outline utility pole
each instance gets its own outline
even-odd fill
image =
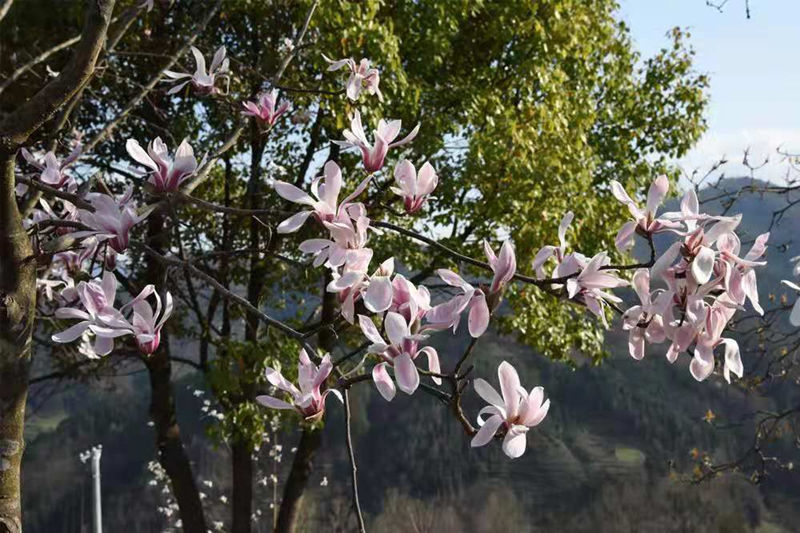
[[[100,461],[102,452],[102,446],[99,445],[92,448],[92,467],[93,489],[93,513],[94,533],[102,533],[102,520],[101,497]]]
[[[102,510],[100,462],[102,451],[102,445],[98,445],[79,455],[81,460],[84,463],[91,458],[92,488],[92,504],[93,510],[92,514],[93,522],[93,533],[102,533]]]

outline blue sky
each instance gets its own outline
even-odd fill
[[[800,0],[751,0],[751,19],[745,18],[745,0],[729,0],[721,12],[707,6],[705,0],[620,0],[622,18],[629,24],[634,41],[644,56],[651,56],[667,43],[666,32],[674,26],[680,26],[692,32],[691,42],[695,48],[697,69],[710,74],[711,82],[708,116],[709,129],[693,151],[680,161],[686,171],[705,166],[725,155],[732,161],[741,161],[742,150],[749,146],[753,155],[751,161],[771,153],[773,163],[761,173],[780,173],[776,149],[779,145],[800,152],[800,72],[797,67],[797,55],[800,48]]]

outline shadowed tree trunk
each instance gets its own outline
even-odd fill
[[[92,0],[87,3],[86,17],[80,40],[72,56],[59,75],[15,110],[0,120],[0,533],[20,533],[22,529],[20,489],[20,468],[24,444],[23,439],[25,411],[31,355],[31,338],[34,327],[36,295],[36,261],[18,209],[15,191],[15,159],[19,148],[76,93],[91,76],[104,42],[114,5],[114,0]]]
[[[23,432],[31,352],[31,335],[33,330],[36,293],[35,283],[36,277],[33,253],[16,204],[13,155],[6,155],[3,162],[2,175],[0,179],[0,532],[21,532],[20,467],[24,445]]]
[[[232,497],[233,510],[232,533],[250,533],[252,526],[253,475],[254,469],[251,445],[244,436],[238,438],[235,434],[231,445],[232,449],[233,487]],[[252,252],[249,259],[249,274],[247,290],[247,299],[253,306],[258,307],[265,281],[266,266],[260,255],[263,225],[252,216],[250,221],[248,245]],[[248,209],[261,209],[262,170],[261,165],[265,144],[263,136],[255,121],[251,121],[251,165],[247,189]],[[245,341],[255,344],[258,340],[260,319],[256,315],[246,314]],[[253,397],[253,389],[249,383],[243,383],[244,402]]]
[[[303,498],[313,467],[313,462],[322,441],[322,429],[317,425],[304,427],[293,460],[289,476],[286,481],[275,531],[279,533],[294,533],[302,508]],[[331,323],[335,320],[338,303],[336,294],[325,290],[331,279],[330,271],[326,271],[323,281],[323,293],[321,319],[322,323]],[[319,335],[319,346],[326,351],[330,351],[335,347],[336,339],[334,332],[328,329],[323,329]]]
[[[159,348],[145,360],[151,386],[151,397],[150,412],[156,431],[156,443],[159,462],[168,475],[179,510],[184,532],[189,533],[206,533],[207,529],[202,505],[190,461],[183,444],[177,419],[171,380],[171,369],[169,338],[164,330]],[[148,217],[147,240],[150,247],[162,254],[168,249],[170,233],[166,226],[163,210],[157,210]],[[163,282],[165,272],[162,264],[152,258],[148,263],[146,282],[160,286]]]

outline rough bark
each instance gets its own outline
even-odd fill
[[[13,155],[6,155],[3,159],[0,180],[0,533],[18,533],[22,531],[20,487],[20,467],[24,446],[23,435],[25,411],[31,355],[31,337],[33,329],[36,293],[35,288],[35,263],[29,240],[22,226],[22,220],[16,205]]]
[[[313,462],[322,441],[322,429],[316,425],[312,427],[304,427],[293,460],[289,476],[285,484],[275,531],[279,533],[295,533],[302,506],[304,494],[313,468]],[[330,273],[326,272],[323,282],[323,296],[321,318],[324,323],[332,323],[336,316],[336,311],[338,303],[336,294],[324,290],[331,279]],[[319,336],[319,344],[322,349],[328,351],[332,350],[336,342],[335,334],[330,329],[323,329]]]
[[[178,505],[184,531],[188,533],[206,533],[207,529],[202,505],[189,458],[183,445],[177,418],[171,380],[171,368],[169,340],[166,332],[162,332],[162,341],[158,350],[146,360],[151,386],[151,397],[150,412],[156,431],[156,443],[159,462],[169,477],[175,499]],[[168,247],[170,233],[166,228],[163,211],[155,211],[148,219],[147,237],[148,245],[161,253]],[[147,271],[147,282],[159,286],[163,284],[164,274],[164,267],[156,261],[149,261]]]
[[[232,504],[232,533],[250,533],[252,528],[253,473],[254,469],[250,445],[244,436],[235,436],[232,445],[232,467],[233,481]],[[251,217],[249,231],[249,248],[253,250],[249,258],[249,273],[247,289],[247,299],[253,306],[258,307],[265,281],[266,269],[259,253],[263,226],[255,217]],[[264,148],[264,139],[255,122],[251,122],[251,165],[247,191],[248,209],[261,209],[261,179],[262,175],[261,164]],[[260,319],[252,314],[246,314],[245,341],[258,343]],[[252,388],[243,383],[243,390],[246,399],[252,397]]]
[[[36,265],[29,239],[22,225],[22,218],[17,205],[15,191],[15,160],[18,148],[77,92],[92,75],[98,55],[104,42],[115,0],[92,0],[87,3],[87,11],[81,38],[70,60],[59,75],[28,100],[0,120],[0,533],[22,533],[20,486],[20,469],[24,443],[23,439],[25,411],[31,355],[31,337],[34,326],[36,294]]]

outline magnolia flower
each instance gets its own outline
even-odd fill
[[[361,151],[365,169],[370,173],[378,171],[383,166],[388,150],[411,142],[417,135],[419,128],[419,124],[405,137],[399,141],[393,142],[399,134],[402,124],[400,120],[391,120],[387,122],[381,118],[378,124],[378,128],[374,131],[375,142],[374,147],[367,139],[361,121],[360,113],[356,110],[351,121],[351,127],[343,132],[346,141],[333,141],[344,148],[355,147]]]
[[[731,217],[716,217],[716,222],[707,232],[705,226],[696,228],[684,238],[683,242],[674,242],[655,263],[651,270],[651,277],[658,278],[679,256],[688,264],[687,269],[693,281],[702,286],[711,279],[716,261],[716,254],[711,247],[721,236],[734,231],[741,221],[741,214]]]
[[[352,101],[357,101],[363,87],[370,94],[378,96],[379,101],[383,102],[383,98],[379,88],[380,79],[378,70],[374,68],[370,68],[370,61],[366,58],[362,58],[358,64],[351,58],[336,60],[332,60],[323,54],[323,58],[329,63],[328,71],[335,71],[340,69],[346,67],[350,70],[350,76],[346,85],[346,95]]]
[[[75,162],[81,153],[82,146],[78,143],[68,156],[61,161],[57,159],[53,151],[48,151],[44,156],[40,158],[34,155],[23,147],[20,152],[26,162],[40,171],[39,179],[43,183],[52,187],[59,189],[66,186],[69,191],[74,192],[77,188],[75,181],[69,175],[64,172],[71,164]],[[25,189],[18,192],[24,193]]]
[[[161,330],[173,311],[173,299],[168,291],[165,295],[165,304],[162,313],[162,301],[154,285],[147,285],[134,300],[125,305],[122,309],[129,307],[132,309],[132,316],[130,321],[137,344],[141,352],[147,355],[154,353],[160,344]],[[155,312],[146,300],[150,295],[154,295],[156,302]]]
[[[651,185],[648,192],[645,212],[640,208],[630,197],[619,182],[611,180],[611,190],[616,199],[627,206],[634,219],[624,224],[617,234],[615,241],[618,250],[623,251],[628,249],[633,243],[633,236],[636,231],[649,235],[662,231],[667,228],[672,228],[676,226],[675,222],[665,218],[657,219],[656,214],[657,209],[661,204],[668,191],[669,183],[666,176],[660,175]]]
[[[261,122],[271,127],[275,124],[279,117],[285,113],[289,107],[289,101],[283,101],[276,109],[276,105],[278,97],[278,91],[275,89],[269,92],[262,93],[255,102],[249,101],[242,103],[245,110],[243,114],[246,116],[254,117],[257,121]]]
[[[314,266],[318,266],[323,263],[330,268],[334,269],[344,265],[348,265],[348,269],[355,272],[365,272],[372,253],[364,251],[368,238],[367,232],[370,220],[364,216],[360,216],[354,221],[348,216],[330,222],[324,221],[323,225],[330,231],[331,239],[324,239],[318,238],[306,240],[300,244],[300,250],[305,253],[315,254]],[[355,267],[362,264],[363,268]],[[367,260],[365,265],[363,259]]]
[[[518,374],[514,367],[504,360],[497,369],[502,396],[485,380],[477,378],[474,383],[475,390],[489,405],[480,410],[477,421],[480,428],[471,441],[471,447],[480,447],[489,443],[500,430],[504,437],[502,448],[505,454],[512,459],[519,457],[526,451],[526,434],[530,428],[537,426],[546,417],[550,404],[550,399],[544,401],[544,392],[542,387],[535,387],[528,394],[521,385]],[[491,415],[484,420],[482,415]]]
[[[291,397],[291,403],[269,395],[261,395],[256,397],[257,401],[267,407],[274,409],[293,409],[297,411],[308,421],[317,421],[323,416],[326,398],[329,393],[333,393],[342,402],[341,393],[335,389],[327,389],[321,393],[321,388],[333,369],[329,353],[324,356],[319,367],[312,362],[305,350],[301,349],[299,354],[298,371],[298,380],[299,388],[284,378],[280,372],[270,367],[266,368],[265,375],[268,382]]]
[[[790,315],[789,320],[792,325],[796,327],[800,327],[800,298],[798,298],[792,308]],[[782,280],[782,283],[786,285],[792,289],[800,293],[800,286],[793,282],[788,280]]]
[[[655,312],[650,290],[650,275],[648,269],[639,269],[634,273],[632,285],[640,301],[640,305],[636,305],[628,309],[623,315],[623,330],[629,330],[629,339],[628,343],[630,355],[635,359],[640,360],[645,356],[645,340],[656,344],[664,341],[666,337],[662,317]]]
[[[148,13],[149,12],[154,8],[154,0],[143,0],[138,6],[139,9],[146,9]]]
[[[735,340],[721,337],[725,327],[735,312],[735,307],[730,306],[734,303],[721,297],[711,307],[706,314],[704,331],[697,336],[694,357],[690,364],[690,372],[697,381],[704,381],[714,371],[714,357],[713,352],[714,348],[720,345],[725,345],[724,376],[729,384],[731,371],[739,377],[743,376],[743,367],[738,344]]]
[[[426,287],[421,284],[418,288],[410,281],[400,274],[396,274],[392,281],[391,300],[391,304],[387,310],[400,314],[412,328],[419,324],[431,309],[430,303],[431,299],[430,293]]]
[[[79,210],[80,221],[92,230],[76,232],[71,234],[77,238],[95,235],[99,242],[108,241],[109,245],[117,252],[122,253],[129,245],[129,233],[132,227],[144,219],[146,215],[138,216],[135,210],[129,203],[132,193],[132,189],[128,189],[119,202],[111,196],[100,193],[90,193],[85,197],[94,208],[94,212],[83,209]]]
[[[364,335],[373,343],[368,349],[370,353],[379,355],[385,360],[373,368],[372,377],[380,394],[388,401],[392,400],[396,393],[395,385],[386,369],[391,365],[395,372],[395,379],[400,390],[410,395],[418,388],[420,381],[419,373],[414,362],[417,356],[424,353],[427,357],[429,370],[434,373],[440,373],[440,365],[437,351],[432,347],[428,346],[420,349],[419,342],[427,338],[424,334],[412,333],[410,325],[402,315],[394,312],[387,312],[384,321],[384,326],[389,342],[385,341],[371,319],[363,315],[359,315],[359,325]],[[440,384],[442,378],[432,377],[435,383]]]
[[[496,255],[488,242],[484,240],[483,243],[485,254],[494,274],[492,282],[489,290],[490,294],[495,294],[499,292],[512,280],[516,270],[516,260],[513,246],[508,240],[503,243],[500,250],[499,255]]]
[[[55,313],[56,318],[65,319],[79,319],[80,321],[62,332],[52,335],[52,341],[60,343],[69,343],[81,337],[87,330],[96,337],[93,350],[96,354],[101,356],[109,354],[113,348],[113,338],[134,333],[131,326],[114,306],[116,296],[117,282],[116,277],[110,272],[105,272],[101,282],[94,280],[87,282],[81,281],[75,289],[82,309],[65,307],[57,309]]]
[[[604,290],[627,286],[628,282],[618,277],[615,271],[603,269],[609,262],[606,252],[601,252],[592,257],[587,264],[583,258],[571,253],[561,265],[565,266],[564,270],[557,272],[561,276],[579,272],[577,276],[571,278],[566,281],[567,294],[570,299],[577,299],[583,302],[592,313],[599,318],[607,326],[603,307],[606,302],[619,303],[623,300]]]
[[[434,307],[426,314],[426,318],[432,328],[446,329],[452,327],[455,333],[460,322],[461,313],[469,307],[468,324],[468,329],[471,336],[475,338],[480,337],[485,332],[489,325],[491,313],[483,291],[475,288],[454,272],[444,269],[438,269],[437,274],[446,284],[462,289],[462,294],[454,297],[450,300]]]
[[[355,304],[361,298],[363,290],[368,284],[366,273],[373,254],[373,250],[366,248],[352,250],[347,250],[341,272],[332,269],[332,281],[325,287],[328,292],[337,293],[341,303],[342,315],[351,325],[355,318]],[[387,268],[387,263],[392,260],[387,260],[381,265],[376,273]]]
[[[546,278],[543,266],[551,257],[555,257],[557,263],[563,262],[566,254],[567,241],[566,240],[566,233],[574,218],[573,211],[568,211],[561,219],[558,230],[559,246],[545,245],[538,251],[534,258],[532,265],[538,279]]]
[[[755,261],[763,256],[767,248],[766,243],[769,237],[769,233],[762,234],[756,238],[753,245],[743,259],[738,256],[741,246],[738,236],[733,231],[723,235],[717,240],[716,245],[719,252],[719,259],[725,266],[725,287],[730,297],[738,304],[743,305],[748,298],[758,314],[763,315],[763,308],[760,306],[755,272],[752,267],[766,265],[766,261]]]
[[[172,80],[187,80],[177,84],[168,91],[167,94],[173,94],[179,92],[186,84],[191,82],[199,94],[216,94],[221,91],[215,86],[218,77],[223,77],[229,80],[227,73],[229,70],[229,61],[226,57],[226,49],[223,45],[217,50],[213,57],[210,67],[207,72],[205,59],[200,51],[195,47],[191,45],[191,51],[194,57],[196,64],[195,74],[181,73],[168,70],[163,71],[165,75]]]
[[[412,163],[407,160],[402,160],[395,168],[394,176],[397,186],[390,189],[396,194],[402,197],[404,201],[404,207],[407,214],[415,213],[423,207],[429,196],[434,190],[438,183],[438,177],[433,167],[427,162],[423,164],[418,173]]]
[[[309,206],[311,210],[301,211],[281,222],[277,229],[278,233],[292,233],[298,230],[312,213],[321,222],[331,222],[342,217],[352,200],[363,192],[368,186],[370,177],[365,178],[352,193],[339,204],[338,199],[343,183],[340,167],[333,161],[329,161],[325,164],[323,176],[314,179],[311,184],[311,196],[293,185],[279,180],[274,181],[273,188],[281,197],[291,202]]]
[[[138,141],[130,138],[126,143],[126,148],[129,154],[134,160],[150,169],[148,182],[152,185],[155,191],[160,193],[177,191],[182,183],[192,175],[199,167],[192,148],[184,138],[176,151],[174,160],[170,160],[167,145],[158,137],[148,144],[147,152],[142,148]]]

